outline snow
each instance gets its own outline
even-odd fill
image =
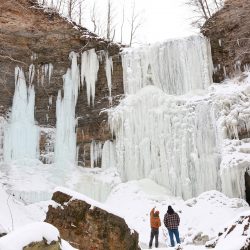
[[[130,228],[136,230],[139,234],[139,238],[142,249],[147,248],[150,234],[150,222],[149,214],[151,209],[156,205],[156,209],[160,211],[160,217],[163,225],[163,218],[169,204],[179,213],[181,220],[179,231],[184,249],[195,249],[195,238],[199,235],[207,236],[208,239],[213,239],[233,218],[245,211],[250,212],[249,207],[246,202],[240,199],[230,199],[218,191],[210,191],[202,194],[196,198],[186,201],[178,197],[169,196],[169,190],[157,184],[149,179],[138,180],[120,184],[113,189],[105,204],[114,208],[116,213],[125,218]],[[159,237],[160,247],[167,247],[166,243],[169,244],[169,239],[165,226],[160,227],[160,235]]]
[[[16,230],[1,238],[0,239],[0,249],[5,250],[21,250],[32,242],[39,242],[43,240],[43,239],[47,240],[48,245],[49,244],[53,241],[58,241],[59,236],[59,232],[55,227],[50,224],[43,222],[34,222]]]

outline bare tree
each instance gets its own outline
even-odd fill
[[[200,26],[207,20],[217,11],[222,8],[223,4],[224,4],[224,0],[187,0],[187,4],[192,7],[193,11],[198,15],[195,17],[195,21],[192,23],[196,26]]]
[[[91,21],[93,24],[93,32],[96,33],[97,31],[97,23],[96,10],[96,6],[94,2],[91,12]]]
[[[115,16],[115,11],[113,5],[112,0],[108,0],[107,5],[107,22],[106,33],[106,37],[109,41],[113,41],[113,40],[115,36],[115,26],[114,22]]]
[[[125,19],[125,0],[123,1],[122,14],[122,18],[121,27],[120,34],[121,32],[120,37],[120,42],[122,45],[123,39],[123,30]]]
[[[132,10],[131,15],[129,22],[130,28],[130,32],[129,45],[131,46],[136,35],[136,33],[141,25],[142,25],[142,21],[140,13],[136,11],[135,4],[135,0],[133,0],[132,6]]]

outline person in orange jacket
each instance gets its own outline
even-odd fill
[[[158,240],[159,232],[159,228],[161,225],[161,223],[159,215],[159,211],[155,211],[155,207],[151,210],[150,214],[150,218],[151,232],[149,246],[150,250],[152,247],[153,240],[155,237],[155,247],[158,248]]]

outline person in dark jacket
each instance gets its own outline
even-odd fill
[[[175,236],[177,243],[180,244],[179,232],[178,229],[180,221],[179,215],[175,212],[171,206],[168,206],[168,208],[167,212],[164,217],[164,223],[168,230],[171,243],[171,246],[174,247],[175,245],[174,236]]]
[[[158,240],[159,232],[159,228],[161,225],[161,223],[159,215],[159,211],[155,211],[155,207],[151,210],[150,214],[150,218],[151,232],[149,246],[150,250],[152,247],[152,245],[154,237],[155,237],[155,247],[158,248]]]

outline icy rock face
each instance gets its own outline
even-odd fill
[[[174,40],[170,40],[164,43],[160,43],[135,49],[131,49],[125,50],[122,57],[124,74],[124,89],[126,94],[135,94],[140,89],[147,85],[153,85],[158,87],[168,94],[183,94],[195,89],[203,89],[209,86],[212,82],[212,64],[210,42],[205,38],[201,36],[192,36],[184,39]]]
[[[39,135],[40,131],[38,126],[35,125],[34,113],[35,101],[35,93],[33,85],[28,87],[27,88],[24,74],[21,68],[17,67],[15,73],[15,91],[13,99],[12,109],[9,121],[5,128],[4,135],[4,159],[6,163],[12,160],[19,160],[24,158],[37,159],[39,158]]]
[[[55,161],[56,165],[74,165],[76,160],[76,135],[75,128],[76,124],[75,117],[75,107],[77,100],[78,95],[78,91],[80,84],[80,79],[79,68],[77,62],[77,54],[72,52],[70,55],[72,62],[71,69],[68,69],[67,73],[64,76],[64,97],[61,96],[61,91],[58,92],[58,95],[56,107],[56,115],[57,119],[56,128],[56,133],[55,156]]]
[[[158,183],[170,189],[173,195],[188,198],[195,196],[206,190],[216,189],[220,190],[219,171],[220,160],[216,143],[215,122],[209,100],[203,99],[188,103],[187,100],[167,95],[157,87],[149,86],[144,88],[135,95],[131,95],[124,99],[118,107],[109,114],[109,120],[111,128],[116,136],[116,148],[118,168],[124,180],[141,179],[149,176]]]

